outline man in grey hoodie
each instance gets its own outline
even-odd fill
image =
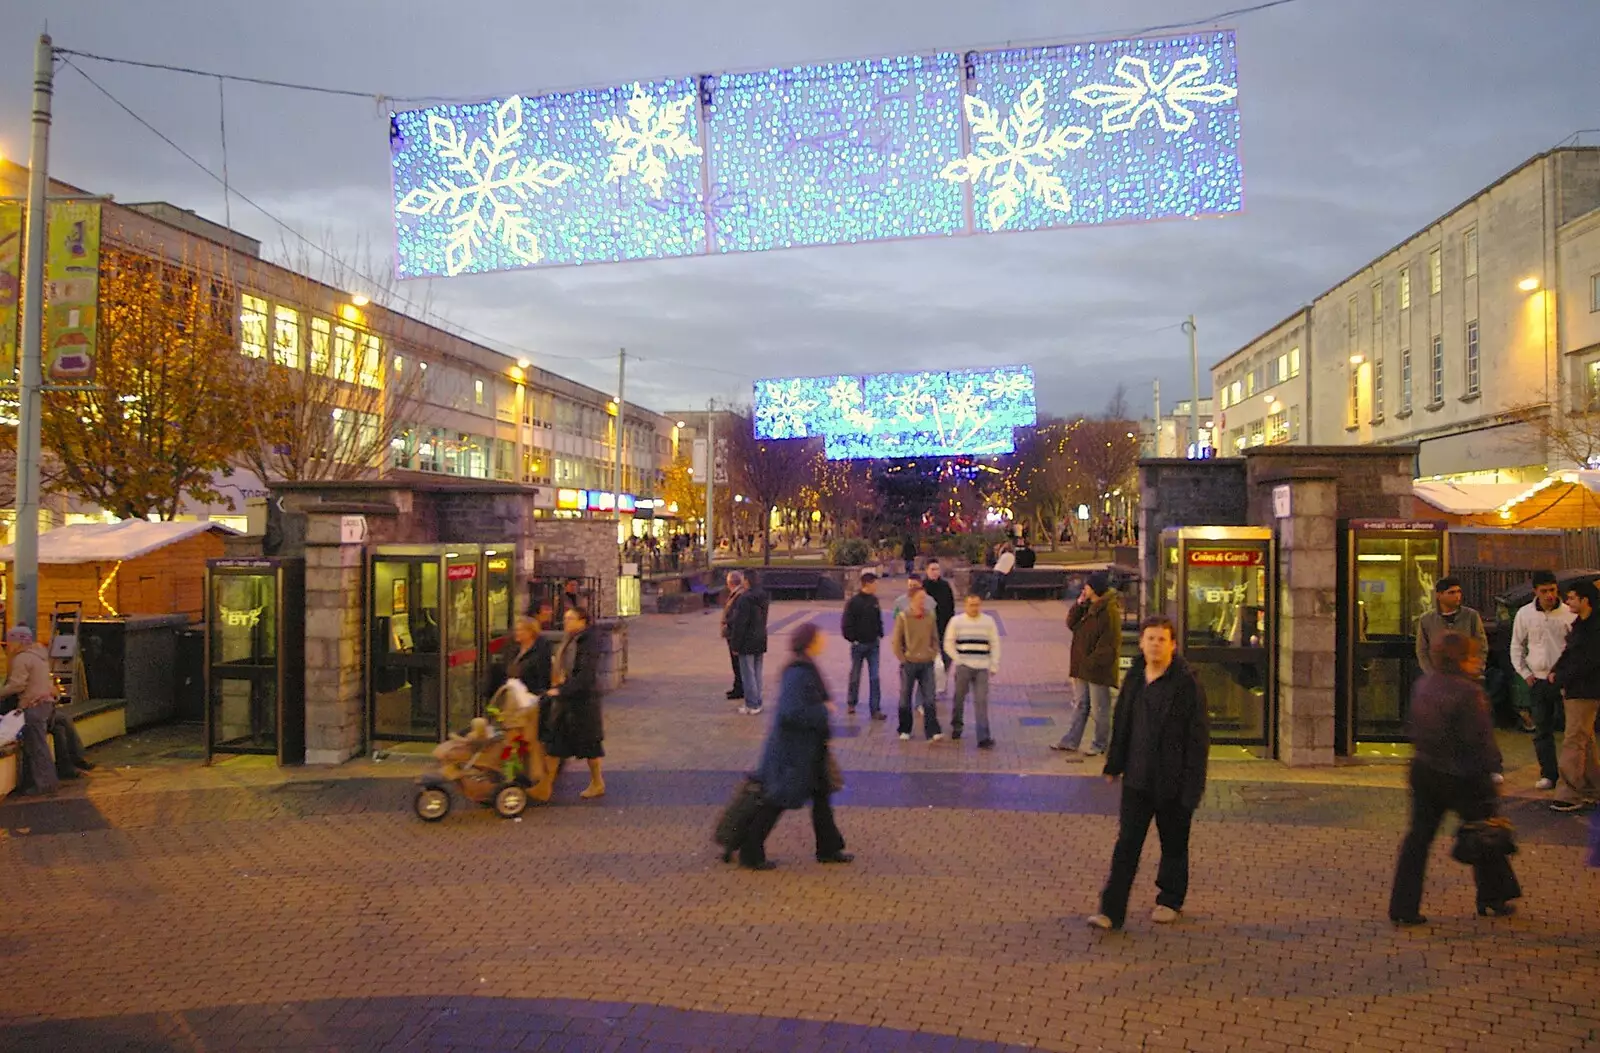
[[[1416,659],[1424,675],[1436,672],[1432,656],[1434,643],[1447,632],[1456,632],[1476,640],[1481,654],[1489,654],[1486,634],[1481,616],[1476,610],[1464,605],[1462,588],[1459,578],[1447,576],[1438,579],[1434,588],[1437,608],[1423,615],[1418,619],[1416,635]]]

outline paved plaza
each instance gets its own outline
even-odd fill
[[[1587,819],[1551,814],[1528,788],[1536,777],[1526,737],[1507,733],[1509,809],[1524,842],[1515,862],[1528,895],[1514,919],[1476,919],[1469,873],[1436,844],[1424,904],[1432,925],[1398,932],[1386,920],[1387,888],[1406,809],[1403,766],[1379,762],[1302,773],[1265,761],[1219,759],[1195,828],[1191,898],[1178,925],[1151,925],[1155,845],[1151,836],[1127,931],[1110,935],[1086,928],[1110,857],[1116,798],[1092,762],[1071,763],[1046,748],[1065,725],[1063,604],[995,604],[1006,635],[993,709],[996,750],[960,743],[899,742],[890,723],[836,715],[847,787],[837,803],[855,865],[817,866],[804,813],[785,817],[769,844],[779,870],[755,874],[724,865],[708,839],[720,805],[756,753],[769,716],[736,716],[715,614],[641,617],[631,625],[630,682],[606,700],[608,796],[579,803],[584,776],[570,772],[553,802],[512,823],[461,806],[440,825],[423,824],[409,813],[409,780],[429,766],[403,750],[329,769],[278,770],[251,758],[201,767],[195,732],[169,728],[96,747],[100,769],[53,800],[0,802],[0,873],[8,899],[0,939],[10,975],[0,998],[0,1050],[999,1050],[1580,1050],[1600,1048],[1600,873],[1582,866]],[[837,603],[775,603],[767,686],[774,690],[787,628],[809,618],[835,631]],[[836,639],[824,669],[842,700],[846,651]]]

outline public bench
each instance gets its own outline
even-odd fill
[[[758,585],[774,600],[785,599],[816,600],[822,585],[822,573],[816,570],[793,568],[779,568],[765,567],[757,572]]]
[[[1034,567],[1030,568],[1016,568],[1008,575],[1005,587],[1005,597],[1022,598],[1067,599],[1069,571],[1059,568]]]

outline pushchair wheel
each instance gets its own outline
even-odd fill
[[[526,809],[529,799],[525,788],[516,783],[511,783],[500,789],[494,797],[493,806],[497,814],[508,819],[517,817]]]
[[[446,790],[435,787],[425,787],[418,790],[414,798],[414,812],[423,821],[434,822],[442,820],[449,814],[451,807],[451,796]]]

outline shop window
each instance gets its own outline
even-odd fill
[[[278,365],[297,370],[301,368],[300,345],[300,329],[299,312],[286,306],[279,305],[274,308],[273,354],[274,362]]]
[[[245,293],[241,300],[240,326],[241,330],[241,351],[247,357],[259,359],[266,357],[268,339],[268,306],[265,300]]]

